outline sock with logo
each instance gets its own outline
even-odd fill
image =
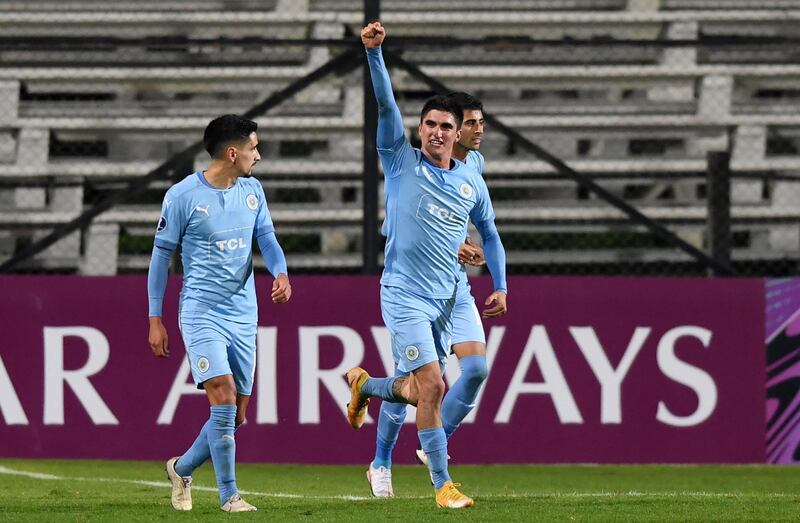
[[[211,407],[210,423],[207,431],[208,437],[208,443],[215,471],[221,505],[238,491],[235,479],[235,443],[234,434],[236,410],[236,405],[216,405]]]
[[[447,439],[444,430],[440,427],[418,430],[418,436],[422,447],[428,458],[429,465],[435,489],[441,488],[446,481],[451,481],[448,471],[447,462]]]
[[[448,439],[474,407],[477,395],[488,374],[488,369],[485,355],[474,355],[465,357],[460,360],[461,374],[458,379],[448,391],[444,398],[441,409],[441,419],[444,430]]]

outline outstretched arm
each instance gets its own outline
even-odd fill
[[[393,94],[391,82],[385,65],[380,47],[386,36],[386,32],[380,22],[373,22],[364,27],[361,32],[361,39],[365,47],[379,113],[377,143],[377,147],[383,149],[390,149],[400,140],[404,138],[404,130],[402,117]]]

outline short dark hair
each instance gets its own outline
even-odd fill
[[[422,122],[425,116],[432,110],[438,110],[451,113],[456,121],[456,129],[460,129],[463,121],[463,111],[456,103],[447,96],[441,95],[436,95],[426,100],[421,112],[420,121]]]
[[[446,96],[452,100],[462,109],[462,113],[467,110],[478,110],[483,112],[483,104],[479,99],[465,92],[451,92]]]
[[[213,119],[207,126],[204,132],[203,141],[206,150],[212,158],[216,157],[229,143],[246,141],[252,133],[257,131],[257,123],[235,114],[226,114]]]

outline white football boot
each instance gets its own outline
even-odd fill
[[[367,478],[370,484],[371,492],[372,496],[382,498],[394,497],[392,482],[392,476],[391,469],[382,466],[377,468],[374,468],[371,462],[367,471]]]
[[[179,475],[175,469],[175,464],[179,458],[174,456],[166,462],[165,468],[168,478],[172,484],[171,503],[174,509],[184,511],[192,510],[192,500],[191,493],[192,477],[183,477]]]
[[[221,507],[222,511],[231,513],[236,512],[244,512],[257,511],[257,508],[243,500],[237,492],[229,498]]]

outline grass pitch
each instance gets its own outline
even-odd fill
[[[420,466],[395,466],[394,473],[395,499],[371,499],[365,477],[365,466],[310,466],[238,464],[236,480],[245,498],[260,509],[257,513],[226,515],[219,511],[212,466],[208,463],[195,473],[194,510],[182,514],[171,509],[169,499],[170,491],[161,462],[21,460],[0,460],[0,521],[196,521],[232,517],[242,520],[287,521],[379,521],[383,520],[520,521],[784,521],[800,519],[800,468],[779,466],[453,466],[450,471],[455,480],[463,483],[462,490],[476,500],[476,507],[464,510],[436,509],[426,470]]]

